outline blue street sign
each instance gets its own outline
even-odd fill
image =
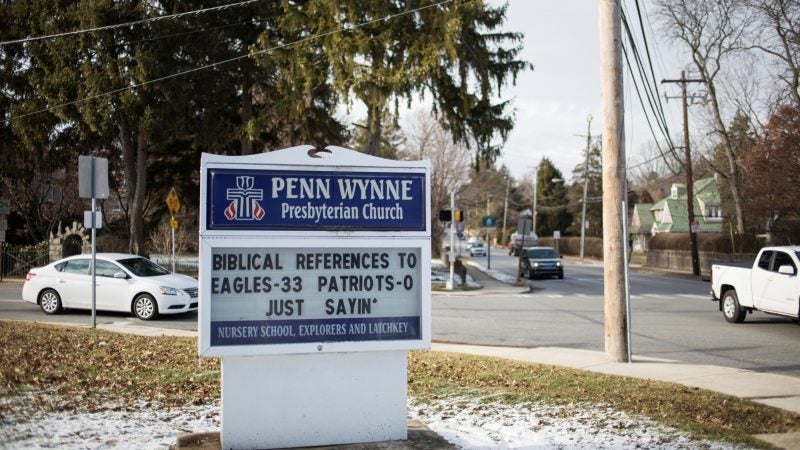
[[[486,228],[495,228],[496,226],[497,220],[495,217],[486,215],[482,218],[481,223],[481,227]]]

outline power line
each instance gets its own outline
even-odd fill
[[[14,40],[0,42],[0,46],[3,46],[58,38],[100,31],[103,31],[134,26],[151,22],[174,19],[190,15],[198,15],[204,13],[223,10],[243,6],[254,3],[259,2],[264,0],[247,0],[236,3],[223,5],[185,12],[133,21],[124,23],[92,28],[41,36],[23,38]]]
[[[648,111],[651,111],[656,123],[668,146],[671,153],[676,160],[680,160],[675,153],[671,138],[663,111],[663,106],[657,93],[654,93],[653,83],[644,68],[644,64],[640,55],[625,13],[623,8],[621,16],[623,26],[634,58],[632,63],[625,45],[622,46],[624,57],[641,106],[658,151],[671,171],[675,172],[661,147]],[[641,90],[633,69],[634,63],[637,68],[642,87]],[[642,94],[643,89],[650,109],[646,106]],[[650,65],[650,73],[654,75],[652,67],[652,60],[648,58]],[[643,26],[641,26],[642,32],[644,33]]]
[[[650,108],[662,133],[663,133],[666,141],[672,146],[671,138],[660,101],[657,84],[653,78],[652,83],[645,68],[626,15],[623,10],[621,18],[629,43],[639,75],[640,80],[644,89]],[[650,73],[654,73],[651,65]]]
[[[116,94],[192,73],[222,65],[242,59],[297,45],[341,32],[348,31],[399,17],[453,2],[455,0],[443,0],[439,2],[357,24],[345,26],[339,29],[302,38],[295,41],[283,44],[216,62],[183,71],[133,84],[120,88],[52,106],[28,113],[9,117],[2,122],[8,124],[15,120],[50,111],[55,109],[78,104],[94,99]],[[251,2],[261,0],[249,0]]]

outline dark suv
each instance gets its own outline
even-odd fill
[[[556,276],[562,280],[564,276],[563,265],[561,261],[561,257],[552,247],[530,247],[524,249],[522,256],[520,271],[520,276],[524,277],[526,276],[531,279],[543,276]]]

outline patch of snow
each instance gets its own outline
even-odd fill
[[[605,449],[698,449],[725,450],[737,448],[725,443],[693,440],[686,435],[643,418],[634,418],[624,413],[615,411],[602,405],[556,406],[541,404],[531,404],[510,406],[468,398],[460,399],[451,398],[431,405],[416,404],[413,399],[409,401],[409,417],[425,424],[445,439],[462,449],[578,449],[582,448]]]
[[[413,399],[409,399],[409,418],[418,420],[458,447],[465,449],[549,449],[594,448],[633,449],[637,448],[725,450],[735,448],[723,443],[692,440],[684,435],[646,419],[636,418],[600,405],[556,406],[542,404],[504,405],[484,399],[466,398],[450,398],[431,404],[420,404]],[[159,408],[144,403],[129,411],[109,405],[107,410],[89,413],[41,412],[34,404],[17,398],[12,409],[5,411],[0,422],[0,449],[84,448],[114,448],[165,449],[175,442],[177,435],[188,432],[220,432],[219,404],[172,409]],[[5,398],[0,406],[6,406],[10,403]]]
[[[490,270],[485,266],[475,261],[470,260],[470,261],[465,262],[469,265],[474,267],[478,269],[487,275],[500,282],[513,285],[517,282],[517,278],[512,275],[500,271],[494,270]]]

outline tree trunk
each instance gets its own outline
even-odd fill
[[[124,120],[119,124],[119,135],[122,148],[124,173],[126,186],[126,191],[125,195],[129,213],[129,246],[128,251],[133,254],[142,254],[144,250],[144,232],[143,209],[146,190],[146,154],[147,138],[141,126],[135,136],[130,127]]]
[[[368,116],[367,118],[368,124],[366,140],[367,146],[367,152],[369,155],[378,156],[380,149],[382,130],[382,115],[383,105],[373,104],[368,105]]]
[[[253,153],[253,142],[248,133],[249,123],[253,117],[252,79],[249,65],[244,64],[243,71],[243,75],[240,116],[243,129],[240,137],[241,147],[241,155],[249,155]]]
[[[708,89],[713,111],[715,126],[722,139],[723,146],[728,160],[729,168],[729,172],[728,176],[732,200],[734,204],[735,214],[736,218],[737,232],[741,234],[745,231],[744,215],[741,196],[739,190],[740,177],[737,157],[734,153],[730,137],[724,124],[721,117],[720,108],[717,99],[715,87],[713,81],[706,83]]]

